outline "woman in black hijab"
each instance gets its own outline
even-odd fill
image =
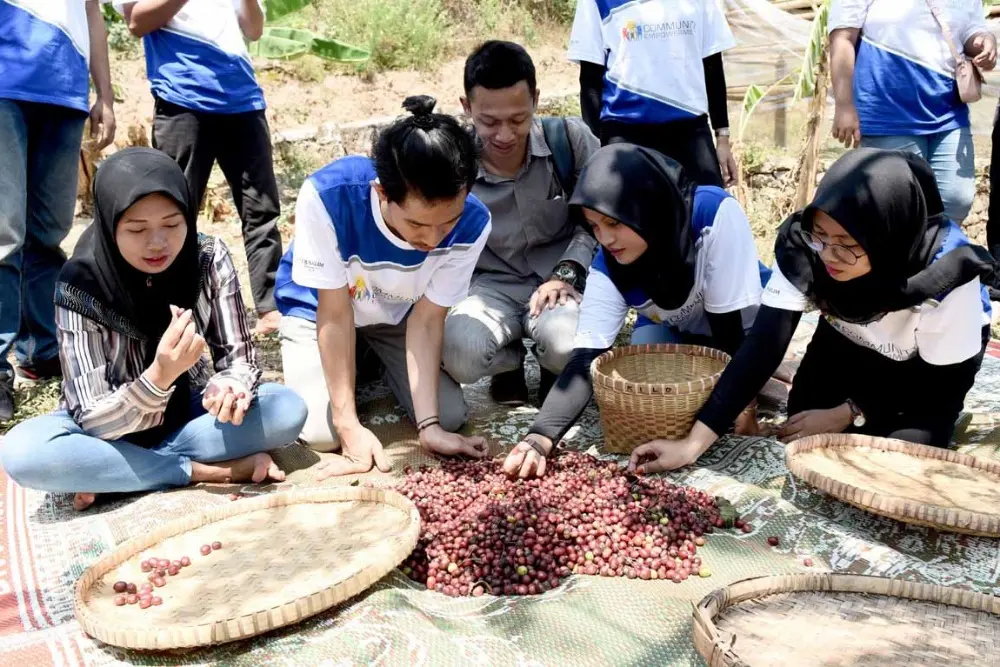
[[[570,205],[580,210],[601,245],[592,264],[581,306],[573,355],[548,396],[528,435],[509,455],[504,467],[509,474],[525,477],[544,474],[545,458],[587,405],[592,391],[589,372],[591,362],[615,343],[631,306],[639,312],[631,343],[689,342],[709,345],[734,353],[751,325],[761,298],[761,272],[748,219],[737,201],[719,187],[694,185],[677,162],[651,149],[622,143],[604,147],[592,156],[579,177]]]
[[[95,216],[60,275],[55,298],[64,381],[61,410],[23,423],[6,435],[0,452],[0,461],[8,474],[22,485],[47,491],[76,493],[75,506],[81,510],[93,503],[95,493],[144,491],[204,481],[258,481],[284,478],[266,452],[296,439],[307,413],[302,399],[281,385],[258,385],[260,376],[236,272],[227,249],[220,240],[196,233],[196,215],[182,171],[168,156],[156,150],[136,148],[114,153],[98,170],[94,185]],[[207,343],[212,362],[202,356]]]
[[[765,289],[760,313],[748,338],[723,375],[687,439],[677,442],[657,440],[634,450],[631,465],[641,472],[655,472],[691,464],[729,427],[745,402],[755,396],[781,361],[803,311],[812,303],[822,315],[795,378],[788,403],[789,418],[779,434],[786,442],[817,433],[855,432],[946,446],[981,363],[989,335],[990,306],[984,285],[996,280],[995,264],[986,249],[971,245],[958,225],[946,217],[932,170],[921,158],[907,152],[858,149],[840,158],[825,175],[810,206],[786,219],[776,239],[776,267]]]

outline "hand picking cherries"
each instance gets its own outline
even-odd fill
[[[417,547],[401,568],[404,574],[434,590],[450,596],[513,595],[540,594],[557,586],[572,573],[649,580],[668,579],[678,584],[691,576],[711,576],[711,571],[696,553],[705,543],[703,536],[726,525],[715,499],[701,491],[672,484],[668,480],[630,476],[615,463],[603,462],[582,453],[567,452],[552,460],[549,471],[542,479],[510,480],[495,461],[448,461],[434,469],[409,470],[399,490],[417,505],[422,519],[421,534]]]
[[[192,564],[190,557],[186,556],[172,561],[166,559],[150,558],[141,562],[140,567],[141,572],[148,573],[148,582],[137,587],[135,583],[123,581],[118,581],[113,584],[112,588],[115,593],[114,602],[115,606],[122,606],[136,604],[143,609],[153,606],[160,606],[163,602],[162,597],[152,595],[154,588],[164,587],[167,583],[167,576],[177,576],[182,569]],[[221,542],[216,541],[211,544],[202,546],[200,550],[203,555],[207,555],[214,551],[222,548]]]

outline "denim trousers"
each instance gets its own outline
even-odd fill
[[[905,150],[919,155],[927,161],[934,171],[947,216],[958,224],[963,222],[971,209],[976,190],[974,149],[972,133],[968,127],[933,134],[912,136],[863,136],[861,146],[894,150]]]
[[[59,247],[72,226],[76,201],[81,143],[86,114],[59,106],[0,99],[0,252],[0,377],[13,371],[6,357],[12,345],[18,365],[30,366],[57,357],[58,349],[54,319],[54,286],[66,256]]]
[[[220,423],[202,407],[200,393],[192,400],[190,420],[154,447],[145,448],[123,439],[105,440],[86,434],[65,410],[24,421],[9,432],[0,445],[0,464],[10,477],[25,487],[56,493],[99,493],[148,491],[189,485],[191,475],[191,462],[211,463],[236,459],[278,448],[294,441],[305,423],[307,412],[304,400],[292,390],[279,384],[262,384],[240,426]]]

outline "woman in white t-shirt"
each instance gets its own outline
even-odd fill
[[[589,403],[592,390],[588,369],[595,358],[613,346],[632,306],[641,314],[631,341],[636,344],[667,342],[697,342],[734,353],[742,344],[745,330],[751,326],[761,298],[761,268],[747,217],[735,199],[716,186],[697,186],[689,180],[678,163],[653,150],[629,144],[615,144],[596,151],[583,170],[569,205],[580,208],[601,246],[593,262],[581,304],[573,355],[550,393],[524,441],[515,448],[503,466],[510,473],[524,477],[544,474],[544,459]]]
[[[989,334],[990,306],[980,279],[995,277],[996,266],[986,249],[971,245],[958,226],[943,214],[943,207],[931,168],[924,160],[907,152],[861,148],[840,158],[825,176],[811,205],[785,221],[776,240],[776,267],[765,289],[760,311],[750,335],[724,373],[688,437],[680,442],[657,440],[635,449],[630,466],[645,474],[692,464],[726,429],[780,363],[802,313],[811,302],[821,313],[820,323],[796,374],[788,405],[789,418],[780,433],[785,442],[818,433],[855,432],[944,446],[949,442],[966,395],[981,364]]]
[[[878,148],[912,151],[929,162],[936,176],[947,216],[960,224],[968,215],[975,193],[975,160],[968,105],[960,101],[955,80],[956,63],[942,26],[947,26],[956,52],[982,70],[992,70],[996,64],[997,42],[986,25],[982,0],[832,0],[829,19],[832,77],[836,107],[832,134],[847,146],[857,144]]]
[[[568,53],[569,59],[580,64],[581,104],[583,118],[605,145],[618,142],[639,144],[659,151],[681,163],[690,178],[698,184],[727,187],[736,183],[737,167],[730,148],[726,82],[721,53],[736,45],[718,0],[578,0]],[[718,142],[716,147],[709,124],[709,117]]]

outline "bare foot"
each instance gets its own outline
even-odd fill
[[[96,496],[94,493],[77,493],[74,498],[73,505],[74,510],[78,511],[82,511],[87,509],[95,502]]]
[[[260,483],[268,479],[279,482],[285,480],[285,474],[267,453],[259,453],[244,458],[212,464],[207,464],[192,462],[191,483],[206,482],[223,483],[246,482]]]
[[[253,333],[260,335],[267,335],[276,332],[279,327],[281,319],[281,315],[279,311],[275,310],[264,314],[259,317]]]

